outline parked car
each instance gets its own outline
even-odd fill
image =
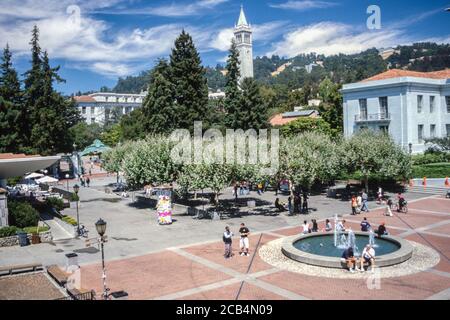
[[[128,190],[128,185],[126,183],[120,182],[121,183],[116,183],[113,185],[113,189],[112,191],[116,193],[117,192],[122,192]]]

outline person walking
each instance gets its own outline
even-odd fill
[[[357,201],[356,197],[354,196],[356,195],[352,195],[351,200],[351,207],[352,211],[351,215],[356,215]]]
[[[361,211],[368,212],[369,212],[368,205],[368,195],[365,191],[364,189],[362,192],[361,199],[362,197],[362,204]]]
[[[240,255],[243,256],[249,256],[249,241],[248,236],[250,233],[249,229],[246,227],[244,223],[241,223],[239,231],[240,235]]]
[[[90,183],[90,178],[88,177],[87,176],[86,181],[87,186],[89,189]]]
[[[306,191],[304,191],[303,194],[303,199],[302,210],[304,214],[308,214],[308,201],[309,197]]]
[[[234,234],[230,231],[229,226],[226,226],[223,235],[223,240],[225,248],[225,250],[224,255],[225,259],[231,258],[233,256],[232,251],[232,238]]]
[[[293,213],[292,202],[292,198],[290,195],[288,198],[288,207],[289,215],[292,215]]]
[[[362,206],[362,198],[361,194],[358,194],[357,199],[357,204],[356,213],[359,214],[360,214]]]

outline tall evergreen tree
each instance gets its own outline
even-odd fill
[[[226,83],[225,90],[226,96],[224,101],[226,114],[225,119],[225,124],[227,128],[234,129],[238,129],[240,120],[239,117],[239,107],[241,98],[241,94],[239,86],[239,79],[240,75],[239,64],[239,53],[237,49],[235,42],[233,38],[229,53],[226,68],[227,72],[226,77]]]
[[[167,133],[177,128],[178,123],[177,123],[172,120],[177,118],[174,107],[173,90],[174,86],[169,79],[170,72],[170,68],[166,60],[162,59],[161,58],[152,73],[147,95],[142,108],[144,128],[145,132],[150,133]]]
[[[239,111],[237,115],[239,120],[239,128],[244,130],[251,129],[260,129],[267,128],[268,124],[267,117],[267,108],[264,102],[260,93],[260,87],[256,81],[252,78],[245,78],[242,82],[241,88],[242,90],[242,95],[240,100]]]
[[[173,84],[173,89],[175,100],[174,108],[176,116],[173,123],[179,128],[188,128],[192,130],[194,121],[205,120],[205,115],[209,115],[208,106],[208,90],[207,81],[205,75],[205,71],[201,64],[201,59],[196,49],[191,36],[183,30],[179,37],[175,40],[175,45],[170,57],[170,71],[171,75],[170,79]]]
[[[22,125],[22,131],[27,139],[26,145],[31,146],[31,133],[33,124],[40,120],[36,118],[37,114],[36,105],[37,101],[43,94],[43,84],[42,82],[44,78],[42,68],[41,48],[39,44],[39,28],[35,25],[32,31],[32,38],[30,42],[32,55],[31,64],[31,69],[24,74],[25,78],[24,82],[25,86],[24,97],[24,107],[22,111],[21,123]],[[31,149],[26,151],[31,151]]]
[[[17,73],[13,68],[11,59],[12,55],[8,45],[7,45],[3,52],[2,61],[0,65],[0,152],[19,152],[23,143],[22,138],[22,134],[20,126],[21,107],[22,105],[20,84]]]
[[[32,113],[32,121],[31,142],[35,151],[41,154],[54,154],[60,152],[67,152],[72,151],[72,145],[73,139],[68,129],[74,125],[79,121],[79,115],[75,107],[73,100],[68,101],[53,89],[53,81],[61,82],[65,81],[59,77],[58,73],[59,67],[51,68],[47,52],[44,52],[42,63],[42,94],[37,100]]]

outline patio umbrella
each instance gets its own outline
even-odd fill
[[[30,174],[26,176],[25,175],[25,179],[32,179],[44,177],[44,175],[40,173],[35,173],[35,172]]]
[[[46,176],[42,178],[36,180],[37,183],[55,183],[59,181],[59,180],[52,177]]]

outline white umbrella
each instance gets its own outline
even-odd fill
[[[25,179],[33,179],[37,178],[44,177],[44,175],[40,173],[35,173],[35,172],[30,174],[26,176],[25,175]]]
[[[55,183],[59,181],[59,180],[52,177],[46,176],[42,178],[41,178],[35,181],[38,183]]]

